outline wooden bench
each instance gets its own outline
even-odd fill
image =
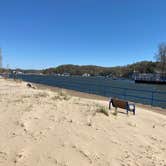
[[[110,99],[109,104],[109,109],[111,109],[111,103],[114,108],[115,106],[115,108],[117,112],[117,108],[126,109],[126,113],[128,114],[128,110],[129,111],[133,112],[133,115],[135,115],[135,105],[133,104],[129,104],[129,102],[124,100],[114,98]]]

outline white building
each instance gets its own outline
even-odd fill
[[[90,77],[90,74],[89,73],[85,73],[81,76],[84,77]]]

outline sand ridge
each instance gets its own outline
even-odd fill
[[[162,166],[166,165],[166,135],[165,131],[166,127],[166,116],[152,112],[144,108],[136,107],[136,116],[119,113],[115,116],[111,114],[107,116],[97,111],[100,106],[108,107],[108,102],[77,97],[70,96],[63,90],[60,92],[54,92],[47,89],[34,89],[26,87],[26,83],[0,79],[0,150],[0,166],[56,166],[78,166],[76,165],[108,166]]]

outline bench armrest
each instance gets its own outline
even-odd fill
[[[128,104],[130,110],[131,109],[135,109],[135,104]],[[132,107],[134,108],[131,108]]]
[[[135,114],[135,104],[128,104],[128,109],[133,112],[134,116]]]

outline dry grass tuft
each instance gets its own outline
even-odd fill
[[[115,110],[112,114],[112,115],[117,116],[118,114],[117,110]]]
[[[69,100],[71,97],[62,89],[58,94],[51,98],[54,100]]]
[[[50,95],[48,93],[44,92],[40,92],[39,93],[32,95],[36,98],[47,97]]]
[[[102,106],[98,105],[97,108],[98,106],[97,111],[97,112],[105,114],[107,116],[109,116],[109,110],[104,106]]]

